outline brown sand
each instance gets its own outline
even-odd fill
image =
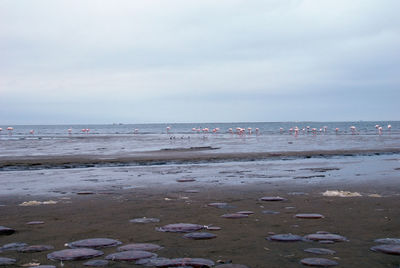
[[[165,248],[157,252],[159,256],[168,258],[189,257],[207,258],[216,261],[230,261],[252,267],[304,267],[299,263],[302,258],[313,257],[324,257],[337,261],[341,267],[398,267],[400,263],[400,256],[382,254],[370,251],[370,247],[375,245],[374,239],[388,237],[400,237],[400,196],[378,197],[365,196],[348,198],[334,197],[325,197],[320,194],[327,189],[317,185],[292,185],[288,183],[262,184],[206,188],[202,186],[195,187],[200,193],[186,193],[178,182],[176,187],[128,190],[89,195],[73,195],[70,199],[52,198],[59,203],[51,205],[27,206],[18,206],[22,201],[27,201],[27,197],[0,197],[0,204],[6,205],[0,207],[0,225],[15,228],[18,232],[9,236],[0,236],[0,245],[13,242],[24,242],[30,244],[44,244],[53,245],[56,250],[65,249],[65,243],[88,238],[104,237],[120,240],[123,244],[134,243],[153,243],[161,245]],[[220,226],[222,230],[213,232],[219,237],[209,240],[194,240],[182,238],[182,234],[157,232],[155,227],[172,223],[191,223]],[[346,236],[350,241],[331,244],[320,244],[316,242],[304,242],[284,243],[264,240],[270,233],[290,233],[304,236],[322,230]],[[36,253],[18,253],[14,251],[0,252],[0,256],[17,258],[17,266],[31,262],[56,265],[60,268],[59,263],[45,259],[48,252]],[[335,250],[337,254],[327,256],[313,255],[302,250],[312,247],[321,247]],[[256,213],[244,219],[229,219],[221,218],[221,214],[237,212],[242,210],[250,210]],[[159,223],[140,224],[130,223],[128,220],[140,217],[153,217],[161,219]],[[298,213],[319,213],[324,215],[325,219],[298,219],[293,216]],[[264,202],[257,200],[264,196],[278,196],[289,199],[282,202]],[[236,208],[222,209],[206,206],[212,202],[227,202]],[[144,267],[125,263],[111,262],[107,267]],[[64,267],[83,267],[83,260],[73,262],[64,262]],[[370,186],[358,185],[349,190],[365,191],[372,190]],[[281,212],[276,215],[263,214],[262,210],[272,210]],[[45,221],[43,225],[26,225],[31,221]],[[103,249],[106,254],[116,252],[116,247]],[[306,192],[308,195],[290,195],[289,192]],[[373,188],[374,192],[379,193],[379,189]],[[41,201],[50,199],[44,196]],[[383,191],[386,186],[380,186]]]

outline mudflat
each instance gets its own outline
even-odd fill
[[[400,237],[400,187],[397,167],[399,160],[394,155],[372,160],[350,158],[349,161],[326,159],[310,162],[286,161],[281,167],[277,163],[261,162],[244,164],[198,165],[174,166],[184,173],[174,172],[171,166],[161,167],[148,166],[121,172],[104,171],[109,176],[119,174],[142,175],[131,181],[132,187],[113,187],[118,181],[110,181],[108,185],[96,186],[96,180],[75,185],[63,184],[64,192],[47,191],[46,185],[32,187],[35,191],[45,189],[35,195],[32,191],[24,192],[22,188],[12,194],[0,195],[0,225],[15,229],[16,233],[0,236],[0,247],[12,243],[25,243],[29,245],[49,245],[55,248],[46,251],[25,253],[14,250],[2,250],[0,257],[15,258],[17,263],[8,267],[16,267],[41,264],[69,267],[82,267],[87,260],[63,261],[48,260],[47,254],[69,248],[64,244],[79,240],[94,238],[108,238],[118,240],[124,245],[135,243],[151,243],[163,247],[153,253],[166,258],[202,258],[211,260],[217,265],[224,263],[242,264],[251,267],[304,267],[300,260],[307,258],[324,258],[337,262],[339,267],[400,267],[400,256],[369,250],[374,246],[381,245],[375,239]],[[188,223],[201,225],[204,229],[196,231],[211,233],[217,236],[204,236],[212,239],[190,239],[184,237],[185,233],[161,232],[155,229],[174,223]],[[123,262],[109,260],[107,267],[144,267],[133,262]],[[376,161],[375,172],[360,170],[361,162]],[[99,249],[105,254],[93,259],[103,259],[108,255],[116,252],[119,245]],[[282,238],[291,238],[290,234],[302,237],[296,241],[280,241],[270,237],[279,234],[288,234]],[[270,170],[279,169],[275,176],[256,176],[263,168]],[[311,234],[334,234],[321,241],[306,238]],[[133,187],[138,183],[151,177],[155,177],[153,182],[146,187]],[[331,252],[326,255],[312,254],[308,248],[324,248],[330,251],[313,250],[317,252]],[[246,217],[230,218],[220,217],[225,214],[232,214],[242,212]],[[41,175],[45,181],[58,176],[59,172]],[[1,174],[18,177],[22,173],[15,171]],[[186,177],[190,174],[193,180],[178,182],[179,178]],[[89,169],[81,169],[80,174],[86,179]],[[153,219],[148,222],[144,220],[134,221],[129,220],[145,217]],[[25,177],[41,170],[35,171],[25,171]],[[25,187],[29,188],[33,182],[26,181]],[[70,171],[64,169],[62,179]],[[13,188],[24,187],[14,183]],[[226,203],[218,206],[209,203]],[[39,173],[32,178],[39,180]],[[281,175],[291,173],[291,177]],[[167,179],[170,183],[160,183]],[[231,179],[237,183],[228,183]],[[199,174],[210,177],[206,179]],[[300,217],[296,214],[307,214]]]

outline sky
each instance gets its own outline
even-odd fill
[[[0,124],[147,123],[216,122],[400,120],[400,1],[396,0],[249,0],[115,0],[111,1],[95,0],[0,0]]]

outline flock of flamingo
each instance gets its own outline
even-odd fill
[[[323,133],[327,132],[328,127],[324,126],[318,130],[317,128],[312,128],[308,126],[301,128],[296,126],[288,129],[288,133],[296,136],[301,133],[311,133],[315,135],[319,132],[319,133]],[[236,127],[235,132],[233,128],[230,128],[226,131],[231,134],[236,134],[241,136],[244,135],[252,135],[254,130],[250,127],[246,128]],[[197,133],[201,133],[205,134],[210,133],[219,133],[221,128],[214,128],[210,130],[209,128],[192,128],[192,132]],[[375,125],[379,135],[383,135],[383,127],[379,125]],[[360,134],[355,126],[351,126],[350,130],[352,134]],[[80,130],[83,133],[89,134],[90,130],[89,128],[84,128]],[[13,127],[7,127],[6,131],[11,135],[14,129]],[[171,133],[171,127],[167,125],[166,129],[166,133],[169,134]],[[254,133],[257,135],[261,134],[259,128],[255,128]],[[32,135],[35,135],[35,130],[33,128],[28,132]],[[67,129],[68,134],[72,134],[73,131],[71,127]],[[281,127],[279,131],[282,135],[285,131],[285,129]],[[136,128],[133,131],[134,134],[138,134],[140,130]],[[387,126],[388,132],[393,127],[389,124]],[[334,128],[337,135],[340,130],[339,128]],[[0,133],[4,130],[0,127]]]

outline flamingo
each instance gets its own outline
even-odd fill
[[[283,133],[284,130],[281,126],[280,129],[280,133]]]
[[[383,128],[381,127],[378,128],[379,135],[382,135],[382,132]]]
[[[392,126],[390,124],[386,127],[390,130],[391,130]],[[1,132],[1,128],[0,130]]]
[[[255,131],[256,131],[256,135],[259,135],[259,128],[256,128]]]
[[[70,134],[72,133],[72,129],[70,128],[67,130],[69,135]]]
[[[139,129],[134,129],[134,134],[137,134],[139,131]]]
[[[14,127],[7,127],[7,129],[10,135],[12,134],[13,128]]]
[[[229,133],[233,134],[233,130],[234,129],[230,128],[228,130]]]
[[[248,132],[250,136],[252,133],[252,128],[250,127],[248,127]]]
[[[356,134],[356,127],[355,126],[351,126],[350,128],[352,132],[353,135]]]
[[[2,128],[0,128],[0,133],[2,130]]]
[[[35,131],[32,129],[31,131],[30,129],[30,134],[33,135]]]
[[[338,133],[339,132],[339,128],[335,128],[335,132]]]
[[[167,126],[166,129],[167,134],[169,134],[169,133],[171,129],[171,127],[169,126]]]

